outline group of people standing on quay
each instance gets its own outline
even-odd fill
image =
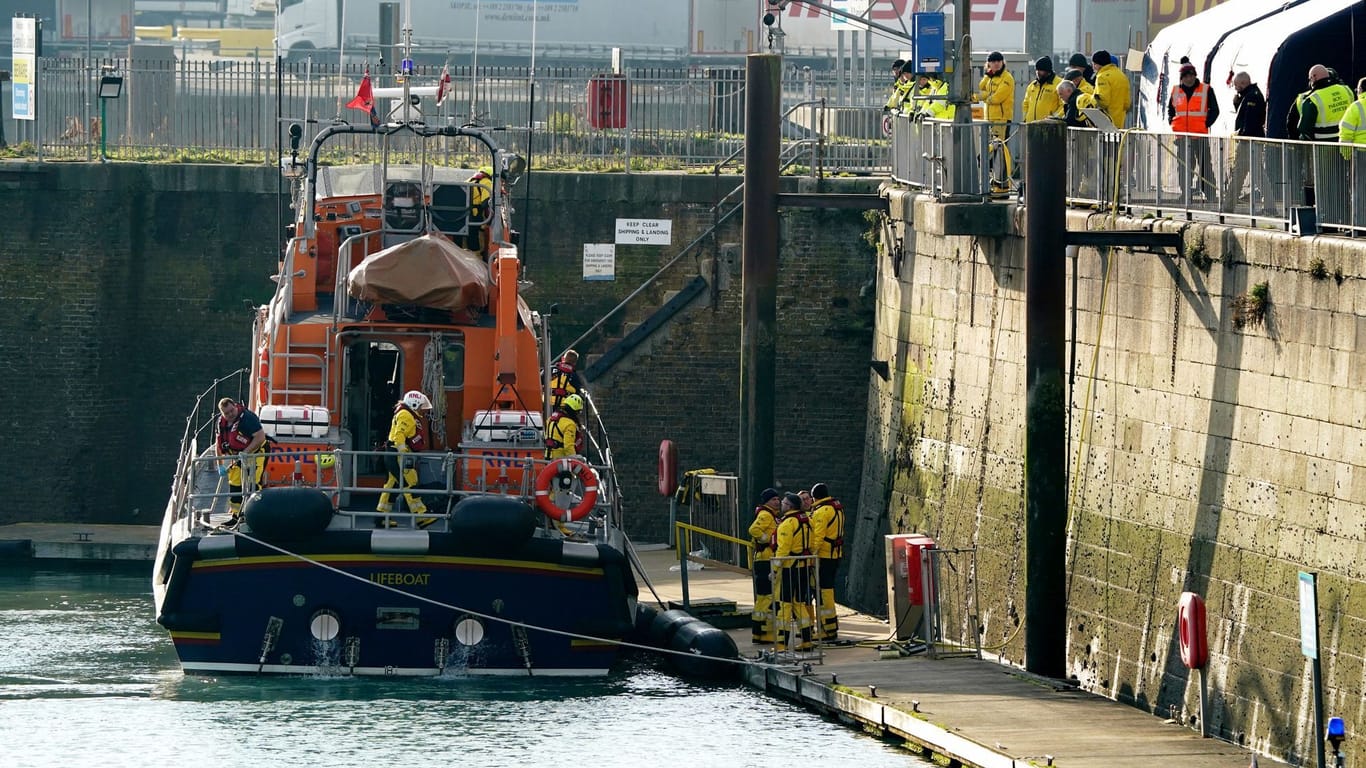
[[[1117,127],[1123,127],[1131,106],[1129,81],[1108,52],[1100,49],[1089,58],[1080,53],[1072,55],[1062,75],[1056,73],[1052,57],[1044,56],[1035,61],[1035,76],[1026,87],[1023,102],[1023,123],[1056,117],[1078,127],[1090,125],[1081,110],[1091,108],[1102,109]],[[914,62],[898,60],[891,67],[895,80],[883,112],[917,118],[953,119],[956,111],[948,99],[948,84],[935,73],[918,71]],[[1006,69],[1004,54],[991,51],[976,90],[968,99],[985,104],[983,119],[992,124],[993,137],[1005,138],[1014,119],[1017,85],[1013,75]]]
[[[755,598],[752,616],[752,636],[754,644],[773,644],[776,650],[810,650],[814,640],[826,642],[838,639],[838,621],[834,593],[836,576],[843,554],[844,514],[842,504],[831,496],[826,483],[817,483],[808,491],[781,494],[771,487],[762,491],[749,532],[754,548],[753,574]]]

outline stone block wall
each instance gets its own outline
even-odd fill
[[[1180,664],[1175,608],[1183,590],[1202,594],[1208,607],[1210,732],[1297,764],[1313,763],[1314,731],[1309,662],[1300,654],[1297,571],[1318,572],[1320,639],[1327,715],[1346,717],[1350,734],[1366,728],[1362,680],[1366,677],[1366,482],[1366,374],[1360,339],[1366,338],[1365,246],[1342,238],[1295,239],[1281,233],[1191,224],[1118,220],[1108,227],[1179,229],[1186,243],[1184,254],[1083,250],[1069,265],[1069,416],[1066,422],[1069,489],[1066,592],[1068,672],[1085,688],[1191,725],[1198,724],[1198,676]],[[984,646],[1011,662],[1024,663],[1024,368],[1023,239],[1017,235],[993,240],[942,236],[919,225],[929,203],[891,192],[895,222],[880,259],[875,357],[892,360],[890,381],[872,378],[861,512],[889,532],[930,532],[943,547],[976,547],[975,585]],[[850,592],[871,604],[882,598],[883,574],[865,567],[851,577]],[[965,605],[950,606],[949,636],[966,636]],[[881,541],[862,534],[854,547],[871,561],[881,556]],[[1070,228],[1105,228],[1102,217],[1071,212]],[[1366,759],[1366,745],[1349,741],[1350,759]],[[1269,297],[1258,316],[1253,296]]]

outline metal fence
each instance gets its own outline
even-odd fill
[[[304,125],[304,141],[333,121],[368,121],[366,113],[346,107],[364,75],[363,66],[316,62],[276,65],[271,59],[179,59],[169,50],[164,58],[40,58],[35,120],[3,120],[10,153],[47,159],[183,160],[275,164],[291,121]],[[438,108],[429,97],[421,103],[428,121],[502,126],[502,145],[530,157],[537,167],[609,170],[661,170],[714,165],[743,148],[745,73],[741,67],[631,70],[622,127],[600,126],[603,121],[590,110],[589,84],[602,72],[582,67],[482,67],[451,70],[451,94]],[[811,157],[801,168],[885,174],[891,146],[868,106],[831,106],[831,95],[843,91],[830,73],[789,69],[784,72],[783,107],[790,111],[781,126],[785,143],[802,143]],[[122,76],[124,87],[118,98],[99,99],[98,84],[102,75]],[[429,85],[437,83],[440,70],[419,67],[413,82]],[[394,86],[392,79],[374,77],[374,87]],[[382,97],[376,107],[386,113],[394,103]]]
[[[1115,209],[1135,215],[1178,216],[1193,219],[1287,226],[1304,235],[1324,229],[1355,234],[1366,233],[1366,153],[1340,144],[1131,131],[1068,129],[1066,157],[1047,160],[1067,169],[1066,193],[1070,203]],[[891,175],[898,181],[934,195],[957,194],[984,198],[1017,192],[1018,185],[1002,184],[1001,145],[1007,146],[1018,176],[1025,160],[1024,133],[1018,126],[1002,141],[993,140],[988,122],[959,125],[937,120],[914,121],[904,116],[888,118],[893,140]],[[967,170],[965,189],[955,187],[953,139],[956,133],[966,134],[973,166]]]

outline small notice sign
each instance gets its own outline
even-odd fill
[[[1310,659],[1318,659],[1318,634],[1316,580],[1317,573],[1298,572],[1298,588],[1300,615],[1301,647],[1302,655]]]
[[[671,245],[672,220],[636,219],[616,219],[615,244],[638,245]]]
[[[615,244],[584,244],[583,257],[583,280],[588,281],[613,281],[615,277]]]

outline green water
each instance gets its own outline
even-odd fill
[[[186,677],[180,673],[170,641],[154,622],[149,577],[140,571],[50,570],[0,567],[0,766],[186,766],[202,768],[225,766],[497,766],[711,766],[730,768],[831,764],[878,768],[923,766],[917,757],[741,686],[701,686],[682,682],[646,661],[629,663],[610,677],[589,680],[444,677],[431,679]]]

